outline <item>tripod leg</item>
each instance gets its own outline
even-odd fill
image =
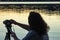
[[[7,40],[8,34],[7,36],[7,32],[4,40]]]
[[[4,40],[10,40],[10,34],[8,33],[7,32]]]

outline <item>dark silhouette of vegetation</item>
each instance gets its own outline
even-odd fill
[[[60,13],[59,11],[60,11],[60,5],[58,4],[1,4],[0,6],[0,10],[6,9],[6,10],[10,9],[17,10],[17,12],[21,11],[21,9],[26,10],[26,9],[31,10],[39,9],[38,10],[46,9],[46,11],[50,12],[47,14],[56,14],[60,15]],[[59,13],[52,13],[53,12],[55,11],[59,12]]]

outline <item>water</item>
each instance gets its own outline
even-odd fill
[[[54,15],[50,16],[46,15],[43,15],[43,17],[46,22],[50,27],[50,31],[48,32],[49,36],[49,39],[52,40],[60,40],[60,16]]]
[[[9,11],[7,12],[0,12],[0,40],[4,40],[5,35],[7,31],[4,24],[3,23],[4,20],[8,19],[12,19],[16,20],[16,21],[21,23],[28,24],[28,18],[29,12],[17,13],[18,12]],[[50,28],[49,33],[48,31],[49,37],[49,39],[52,40],[60,40],[60,16],[56,15],[48,16],[50,15],[45,14],[41,14],[43,18],[49,26]],[[18,38],[22,39],[22,38],[26,37],[25,36],[28,32],[28,31],[23,29],[18,26],[13,24],[14,25],[12,25],[15,30],[16,35],[17,33]]]

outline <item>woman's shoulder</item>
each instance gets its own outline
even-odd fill
[[[49,37],[47,33],[44,35],[40,36],[37,32],[33,30],[32,32],[34,36],[35,34],[35,38],[39,40],[49,40]]]
[[[41,36],[35,31],[33,30],[31,31],[35,39],[40,40],[49,40],[49,38],[48,34],[46,34]]]
[[[48,34],[44,35],[43,36],[43,40],[49,40],[49,38]]]

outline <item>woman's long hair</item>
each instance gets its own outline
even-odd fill
[[[39,13],[35,12],[30,12],[30,14],[28,20],[29,24],[31,28],[31,30],[35,30],[38,34],[39,32],[39,35],[43,35],[46,34],[49,28],[46,23],[43,19]]]

